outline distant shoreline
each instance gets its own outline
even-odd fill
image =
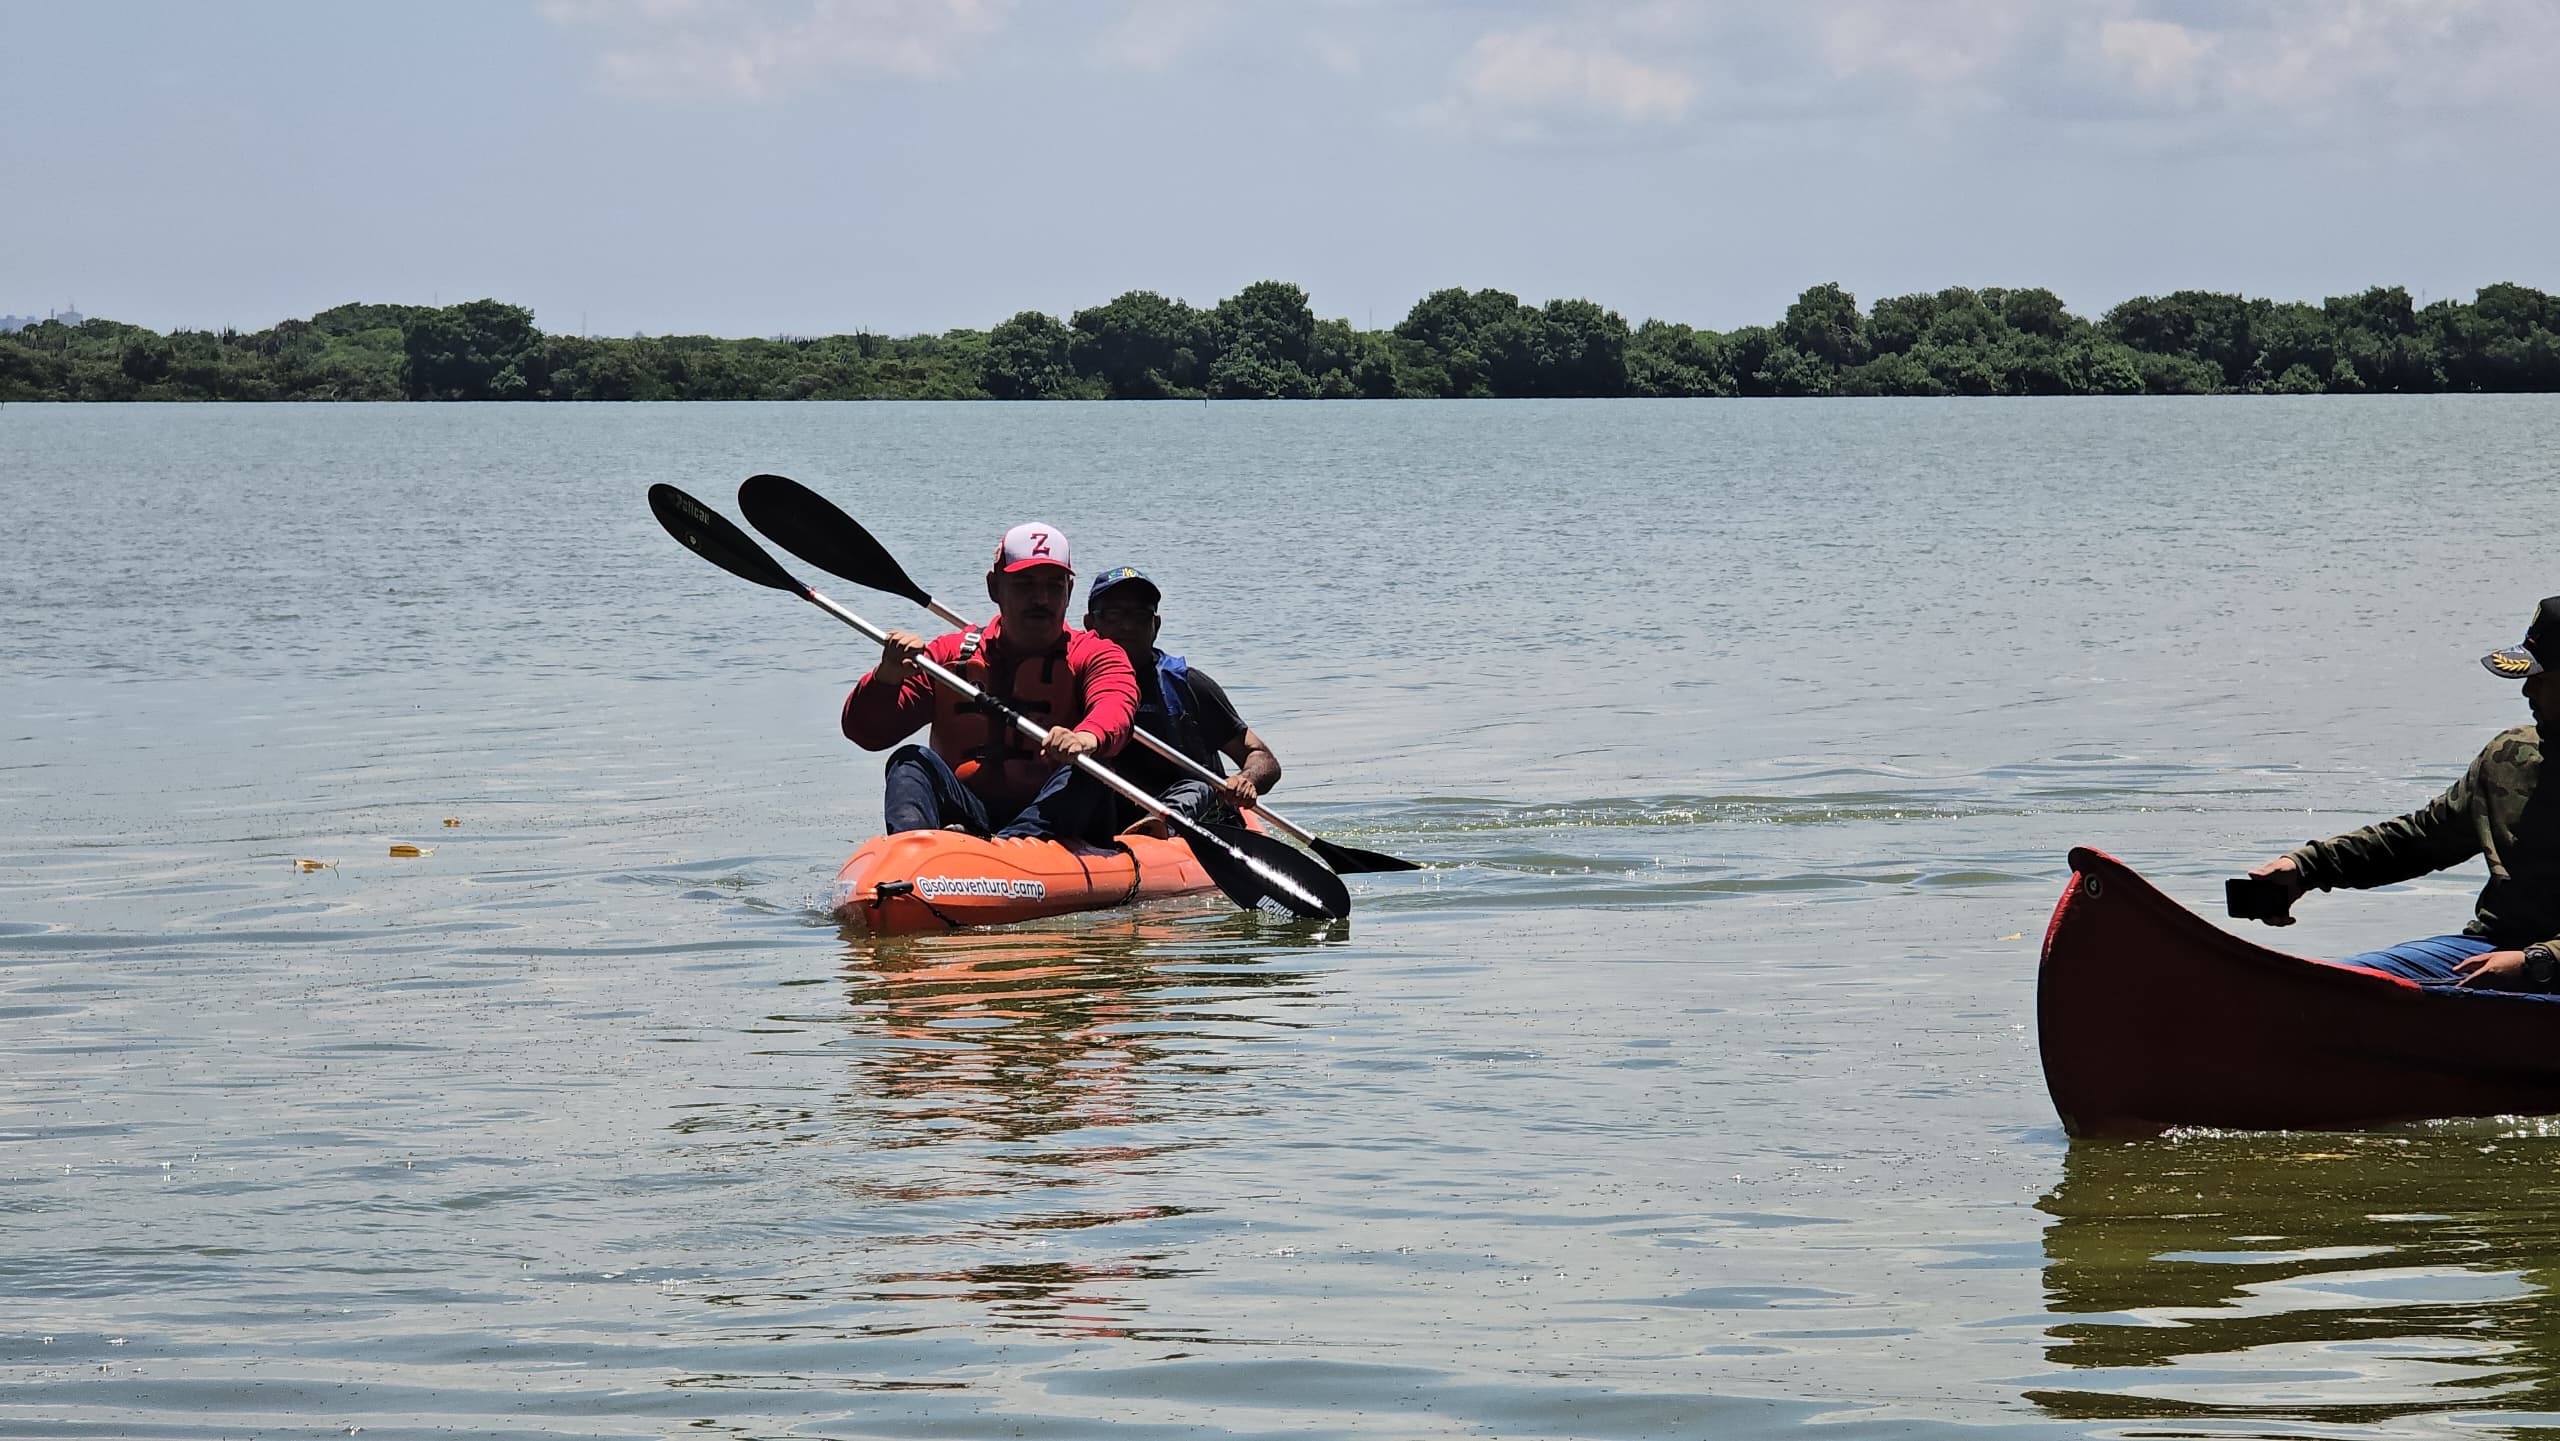
[[[616,339],[545,334],[528,309],[488,299],[443,307],[349,304],[256,332],[152,331],[97,317],[0,333],[0,401],[819,400],[1291,399],[2125,395],[2560,392],[2560,298],[2513,283],[2484,286],[2473,301],[2415,305],[2405,288],[2381,287],[2311,305],[2192,290],[2125,301],[2094,322],[2071,314],[2048,289],[1954,289],[1882,299],[1867,311],[1835,283],[1807,289],[1776,324],[1718,332],[1652,319],[1637,326],[1585,299],[1528,306],[1497,290],[1433,292],[1389,330],[1315,318],[1299,286],[1265,280],[1207,309],[1139,290],[1061,319],[1026,311],[990,328],[932,335],[754,339],[672,336]]]

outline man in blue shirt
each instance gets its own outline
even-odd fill
[[[1221,686],[1203,670],[1158,648],[1160,588],[1138,568],[1122,566],[1101,571],[1090,584],[1084,628],[1123,647],[1136,671],[1140,695],[1137,725],[1212,771],[1225,774],[1222,758],[1235,760],[1238,769],[1216,784],[1200,779],[1138,742],[1126,746],[1113,763],[1125,778],[1193,819],[1221,819],[1250,807],[1281,778],[1281,767],[1269,747],[1240,717]]]

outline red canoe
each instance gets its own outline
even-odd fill
[[[2075,1136],[2141,1136],[2179,1125],[2252,1129],[2345,1129],[2433,1118],[2560,1112],[2560,997],[2420,987],[2402,978],[2291,956],[2235,937],[2180,906],[2112,856],[2077,847],[2068,856],[2074,873],[2055,910],[2044,944],[2038,983],[2039,1044],[2049,1091],[2067,1132]]]

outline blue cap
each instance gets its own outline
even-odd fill
[[[1161,589],[1137,567],[1119,566],[1102,571],[1095,576],[1089,587],[1087,603],[1088,609],[1098,603],[1106,591],[1125,583],[1135,583],[1142,586],[1154,600],[1161,601]]]

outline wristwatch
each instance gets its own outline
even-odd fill
[[[2537,943],[2525,947],[2522,974],[2528,986],[2533,990],[2546,992],[2554,989],[2555,978],[2560,978],[2560,954],[2547,944]]]

